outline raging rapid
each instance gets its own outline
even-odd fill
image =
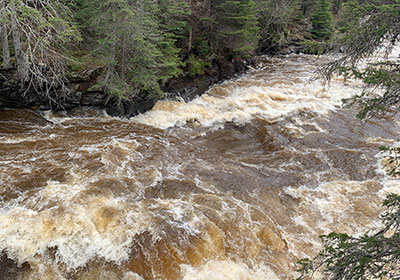
[[[362,91],[361,83],[335,78],[329,87],[320,82],[307,83],[317,66],[330,58],[299,55],[277,58],[261,57],[257,67],[238,79],[215,86],[205,94],[188,103],[178,100],[160,101],[153,110],[130,120],[107,117],[63,116],[49,113],[43,116],[31,111],[2,110],[0,114],[0,279],[110,279],[215,280],[292,279],[296,277],[296,260],[314,255],[321,247],[319,235],[335,231],[356,234],[377,226],[382,201],[387,192],[400,192],[399,182],[386,176],[382,166],[378,146],[397,143],[400,131],[398,118],[389,116],[385,119],[362,122],[355,118],[356,109],[342,108],[342,100]]]

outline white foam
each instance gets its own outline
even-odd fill
[[[0,212],[0,251],[5,250],[9,256],[20,263],[33,260],[38,255],[45,256],[47,248],[56,248],[56,262],[61,262],[65,264],[68,270],[73,270],[84,266],[92,260],[97,259],[103,259],[108,262],[120,264],[129,258],[130,247],[134,236],[145,231],[151,231],[151,220],[141,202],[136,203],[136,207],[129,207],[123,200],[109,197],[90,197],[82,201],[76,195],[83,190],[78,187],[76,192],[66,185],[64,190],[58,187],[59,191],[54,192],[55,188],[41,190],[41,200],[48,201],[57,201],[57,207],[36,211],[21,207],[16,207]],[[33,202],[39,199],[31,198]]]
[[[279,77],[277,82],[267,76],[262,79],[251,77],[258,71],[253,71],[238,80],[215,86],[206,93],[190,102],[165,100],[159,101],[151,111],[133,118],[134,121],[164,129],[171,127],[185,125],[187,121],[196,122],[206,127],[221,125],[226,122],[234,122],[240,124],[248,122],[256,116],[272,120],[305,111],[310,111],[325,114],[342,104],[342,99],[350,97],[361,92],[361,84],[354,81],[343,85],[343,79],[339,78],[333,79],[330,87],[326,88],[319,81],[305,86],[304,82],[307,78],[298,79],[305,72],[294,72],[292,77]],[[294,65],[281,65],[281,67],[301,67],[294,63]],[[306,72],[309,79],[313,72]],[[316,64],[310,67],[316,70]]]
[[[241,263],[236,263],[232,261],[221,261],[215,260],[213,261],[209,261],[205,264],[197,268],[190,266],[186,265],[182,265],[181,268],[183,272],[183,280],[250,280],[277,280],[279,279],[271,269],[267,267],[251,269],[246,265]]]

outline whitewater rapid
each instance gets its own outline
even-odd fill
[[[400,191],[399,181],[387,176],[382,165],[383,155],[379,153],[378,146],[395,144],[399,137],[399,122],[397,116],[362,122],[355,117],[356,109],[342,108],[342,100],[362,92],[362,83],[334,78],[329,87],[321,81],[308,82],[317,67],[332,58],[301,55],[291,55],[283,57],[261,57],[258,66],[239,78],[213,87],[205,94],[187,103],[179,100],[161,100],[153,110],[131,119],[120,119],[107,116],[87,117],[71,117],[49,113],[44,116],[32,111],[4,110],[0,112],[0,249],[2,253],[0,273],[9,279],[147,279],[177,280],[234,279],[292,279],[296,277],[296,260],[316,254],[321,247],[319,235],[335,231],[359,234],[378,225],[382,202],[387,193]]]

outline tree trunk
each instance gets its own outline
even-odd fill
[[[5,5],[4,0],[1,0],[0,5],[1,18],[4,20],[1,24],[0,27],[0,32],[2,48],[3,64],[3,68],[7,69],[11,67],[10,54],[9,47],[8,34],[7,23],[7,19],[6,21],[7,14],[5,10]]]
[[[190,53],[192,48],[192,36],[193,36],[192,32],[192,28],[190,26],[189,30],[189,34],[188,47],[188,53]]]
[[[114,76],[115,70],[114,64],[115,58],[115,47],[113,47],[113,50],[110,55],[108,59],[109,59],[107,67],[107,71],[106,75],[105,80],[106,83],[110,82],[111,78]]]
[[[24,57],[24,53],[22,49],[22,45],[21,41],[20,32],[18,26],[16,11],[14,4],[10,4],[11,16],[11,28],[14,46],[16,59],[18,76],[20,80],[24,82],[26,80],[27,76],[27,63]]]
[[[337,15],[340,9],[341,4],[342,0],[335,0],[333,3],[333,12],[336,16]]]

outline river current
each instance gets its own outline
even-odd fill
[[[320,81],[307,83],[317,66],[330,58],[299,55],[277,58],[261,57],[257,67],[238,79],[215,86],[202,96],[188,103],[178,100],[160,101],[153,110],[129,120],[104,116],[86,117],[84,112],[75,116],[51,114],[41,115],[32,111],[0,110],[0,275],[0,279],[100,279],[225,280],[292,279],[296,277],[296,260],[316,254],[321,247],[319,235],[335,231],[357,234],[378,226],[382,200],[388,192],[400,192],[400,182],[385,175],[378,146],[395,144],[399,139],[399,118],[394,116],[362,122],[355,117],[357,109],[342,108],[342,100],[362,91],[362,83],[334,78],[329,87]]]

